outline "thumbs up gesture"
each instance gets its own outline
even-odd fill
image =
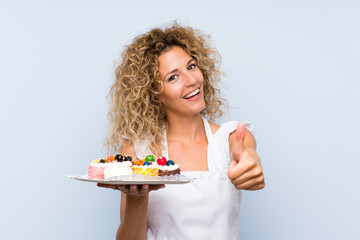
[[[246,131],[244,123],[239,122],[235,131],[230,134],[229,142],[230,146],[230,154],[231,160],[228,171],[228,175],[233,184],[237,189],[250,190],[257,190],[261,189],[265,187],[264,177],[259,157],[256,152],[256,145],[255,140],[253,136],[250,132]]]

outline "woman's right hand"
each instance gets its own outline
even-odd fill
[[[114,185],[98,183],[97,186],[100,187],[107,188],[115,190],[118,190],[125,194],[127,198],[136,198],[146,196],[150,191],[154,191],[162,188],[166,188],[164,184],[160,185],[150,185],[146,184],[142,185]]]

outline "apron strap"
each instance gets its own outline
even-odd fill
[[[208,170],[211,171],[217,171],[215,170],[219,167],[216,166],[215,156],[213,151],[215,142],[214,140],[214,136],[211,130],[211,128],[209,122],[203,117],[202,116],[205,129],[206,135],[208,143],[207,150],[207,160]]]
[[[205,128],[206,136],[208,141],[208,145],[209,144],[213,143],[214,139],[214,136],[213,136],[209,122],[203,117],[202,117]]]

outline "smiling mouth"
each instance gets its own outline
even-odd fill
[[[185,99],[190,99],[199,94],[200,93],[200,89],[198,87],[197,89],[183,97]]]

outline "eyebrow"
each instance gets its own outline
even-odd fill
[[[177,69],[175,69],[169,72],[165,75],[164,80],[166,79],[168,75],[173,73],[179,70]],[[195,61],[192,57],[187,63],[188,66],[190,63],[190,62]]]

